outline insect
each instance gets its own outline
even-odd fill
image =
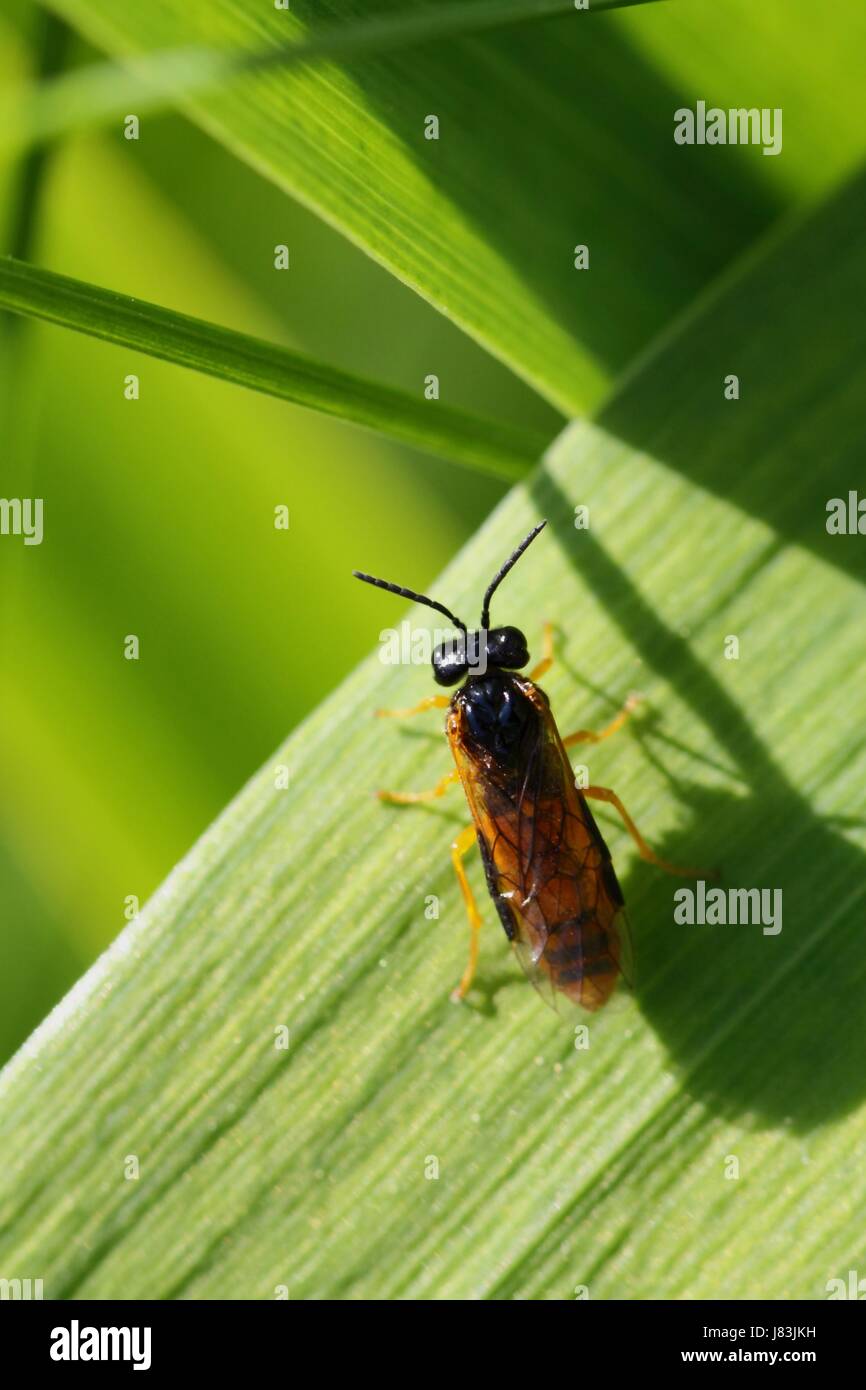
[[[637,701],[632,696],[614,719],[598,733],[582,729],[563,738],[558,731],[547,696],[536,683],[554,664],[552,626],[545,625],[543,656],[527,677],[517,672],[530,661],[526,638],[515,626],[490,627],[490,604],[496,589],[546,524],[544,520],[533,528],[495,575],[484,595],[479,630],[472,631],[437,600],[355,570],[356,579],[437,610],[458,630],[459,636],[437,646],[432,654],[433,678],[441,687],[459,686],[453,695],[430,695],[409,709],[376,711],[379,716],[404,717],[435,708],[447,708],[446,733],[456,767],[430,789],[422,792],[379,792],[380,799],[411,804],[439,798],[456,780],[462,783],[472,820],[451,843],[452,860],[470,922],[469,960],[452,999],[463,1000],[475,975],[482,921],[462,860],[477,840],[490,893],[508,937],[529,977],[553,1003],[557,992],[593,1011],[607,1002],[621,973],[628,978],[630,951],[623,896],[608,849],[588,805],[588,798],[606,802],[618,812],[643,858],[672,873],[693,876],[702,871],[677,867],[653,853],[614,791],[600,786],[578,787],[565,749],[583,742],[599,743],[622,727]]]

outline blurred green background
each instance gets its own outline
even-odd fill
[[[0,1061],[7,1057],[123,925],[126,896],[145,899],[265,757],[371,646],[380,618],[348,573],[356,565],[423,587],[476,527],[505,488],[489,480],[317,415],[56,328],[5,320],[14,408],[2,423],[2,495],[45,497],[45,538],[42,546],[0,545]],[[425,374],[436,371],[451,402],[557,432],[560,417],[437,313],[335,233],[179,117],[149,118],[146,138],[133,145],[116,132],[71,140],[45,161],[27,256],[38,264],[302,349],[332,363],[420,392]],[[19,4],[0,23],[0,74],[6,83],[30,72],[39,11]],[[11,249],[20,212],[21,168],[2,170],[3,250]],[[273,270],[273,246],[291,246],[291,271]],[[122,658],[125,635],[141,638],[139,662]],[[274,506],[290,507],[290,531],[274,530]],[[140,400],[123,398],[127,373],[140,376]],[[77,63],[96,56],[74,39],[67,59]]]

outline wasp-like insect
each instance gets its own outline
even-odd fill
[[[608,850],[589,807],[587,797],[610,803],[622,818],[642,857],[671,873],[692,876],[701,871],[674,866],[653,853],[614,791],[597,785],[578,789],[565,749],[582,742],[599,742],[621,728],[637,700],[632,696],[614,720],[599,732],[581,730],[561,738],[546,695],[535,683],[553,664],[552,627],[545,625],[543,657],[527,677],[516,673],[530,661],[526,638],[515,626],[489,628],[490,602],[498,586],[546,523],[542,521],[529,533],[493,578],[484,596],[479,630],[472,632],[442,604],[406,588],[354,570],[355,578],[439,611],[461,635],[436,647],[432,656],[434,678],[440,686],[460,686],[452,696],[432,695],[410,709],[376,711],[379,715],[403,717],[433,708],[448,708],[446,731],[456,767],[427,792],[379,792],[387,802],[412,803],[436,799],[460,778],[474,822],[458,834],[451,845],[452,860],[466,906],[471,931],[469,960],[453,998],[464,998],[475,974],[481,920],[462,861],[477,837],[490,893],[508,937],[532,982],[552,997],[555,990],[592,1011],[606,1003],[621,972],[628,980],[630,952],[623,896]]]

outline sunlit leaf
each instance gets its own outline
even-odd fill
[[[545,616],[558,623],[559,662],[544,680],[562,729],[600,725],[633,688],[646,697],[631,730],[586,755],[595,781],[615,786],[651,842],[665,854],[721,867],[723,886],[782,890],[781,928],[676,924],[672,881],[639,860],[618,823],[600,817],[623,879],[637,945],[637,987],[591,1021],[589,1049],[575,1048],[574,1017],[549,1013],[523,979],[489,906],[478,988],[462,1009],[447,1002],[465,954],[465,923],[446,848],[466,814],[459,797],[424,808],[386,808],[371,799],[377,786],[428,786],[448,762],[436,714],[404,726],[367,717],[375,706],[405,703],[431,688],[425,667],[386,668],[373,656],[269,761],[178,868],[141,915],[29,1042],[0,1079],[0,1263],[7,1277],[42,1275],[47,1296],[272,1298],[280,1285],[293,1297],[571,1297],[581,1285],[594,1297],[825,1297],[827,1279],[845,1274],[861,1250],[866,1056],[862,788],[866,765],[860,692],[864,630],[862,537],[827,533],[827,502],[853,488],[866,434],[861,178],[804,226],[774,240],[647,360],[599,420],[570,427],[530,483],[515,490],[433,590],[459,612],[472,613],[490,573],[535,518],[552,524],[500,590],[496,613],[536,635]],[[398,599],[369,591],[370,635],[404,616]],[[590,507],[589,530],[574,527],[578,505]],[[724,396],[730,374],[739,375],[739,398]]]
[[[597,401],[628,361],[707,281],[800,196],[801,175],[812,193],[827,187],[861,155],[866,138],[859,54],[866,39],[866,12],[859,0],[838,0],[817,37],[813,0],[732,0],[723,7],[680,0],[597,14],[573,9],[564,17],[317,66],[260,71],[188,103],[189,112],[213,135],[332,223],[570,415]],[[165,0],[120,8],[115,0],[55,0],[55,7],[97,44],[124,59],[164,49],[216,48],[236,52],[317,39],[343,25],[452,19],[465,9],[464,0],[380,0],[372,10],[369,0],[297,0],[288,12],[239,0]],[[727,106],[777,107],[784,92],[788,135],[782,160],[763,158],[759,148],[678,147],[673,140],[674,110],[702,96]],[[589,247],[590,270],[575,269],[577,246]],[[439,120],[439,139],[428,139],[431,115]],[[809,52],[809,63],[791,63],[790,53]],[[730,60],[730,33],[737,34],[736,62]]]

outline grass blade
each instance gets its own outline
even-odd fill
[[[0,120],[0,152],[20,152],[33,144],[88,129],[134,110],[139,116],[157,112],[216,88],[245,73],[331,61],[350,60],[476,34],[574,12],[574,0],[473,0],[456,8],[441,8],[334,24],[313,37],[285,45],[241,53],[200,46],[141,54],[131,66],[112,63],[93,64],[9,95]],[[588,14],[652,3],[662,0],[596,0]]]
[[[510,482],[525,476],[546,445],[547,440],[447,406],[438,401],[417,400],[402,391],[346,373],[281,346],[5,257],[0,258],[0,307],[82,332],[381,432],[425,450]]]
[[[348,54],[333,62],[260,70],[191,97],[185,109],[205,130],[336,227],[498,357],[564,414],[580,413],[600,400],[634,355],[714,276],[804,193],[820,197],[863,151],[862,85],[855,55],[865,22],[860,0],[838,0],[825,38],[817,39],[810,0],[756,7],[750,0],[731,0],[722,16],[717,6],[647,4],[592,17],[592,10],[398,49]],[[376,15],[354,0],[276,10],[225,0],[217,7],[180,0],[118,8],[114,0],[56,0],[57,8],[95,43],[125,62],[165,49],[254,51],[334,39],[334,25],[460,23],[470,9],[459,0],[434,4],[380,0]],[[785,106],[785,159],[763,159],[758,149],[679,148],[673,141],[673,112],[703,92],[725,106],[741,106],[746,91],[755,107]],[[787,54],[809,47],[809,70],[792,69]],[[575,267],[575,246],[589,247],[589,271]],[[439,140],[427,139],[427,114],[439,120]],[[831,83],[838,99],[830,105],[820,95]],[[729,35],[738,35],[734,63]]]
[[[580,1285],[594,1298],[825,1298],[828,1280],[856,1266],[866,1202],[866,1056],[862,791],[866,759],[860,679],[863,646],[862,537],[826,535],[826,500],[852,479],[866,438],[866,357],[852,350],[848,328],[864,295],[864,177],[799,228],[774,241],[652,357],[599,422],[570,426],[529,485],[515,490],[434,590],[458,611],[475,602],[496,565],[541,514],[551,526],[498,595],[502,615],[535,635],[544,616],[560,624],[560,660],[545,681],[563,730],[602,724],[636,684],[647,700],[630,733],[591,752],[593,779],[614,786],[660,853],[724,866],[724,884],[782,889],[784,930],[676,924],[672,882],[636,859],[618,825],[602,820],[623,877],[638,943],[638,988],[592,1020],[589,1050],[576,1050],[572,1020],[547,1012],[522,978],[487,907],[481,976],[472,1007],[451,1008],[446,995],[463,962],[466,923],[445,847],[466,814],[458,802],[402,811],[373,804],[377,786],[429,786],[444,768],[442,736],[372,723],[363,711],[407,703],[430,686],[425,670],[368,661],[263,767],[124,934],[14,1059],[0,1077],[0,1137],[15,1160],[0,1168],[0,1264],[6,1278],[43,1276],[46,1297],[271,1298],[284,1286],[291,1297],[572,1298]],[[750,388],[725,406],[727,425],[706,437],[705,404],[720,397],[724,365],[740,352]],[[704,434],[700,477],[684,478],[672,457],[681,435],[694,448]],[[721,483],[738,470],[749,474],[750,510],[726,500]],[[370,591],[371,633],[401,607]],[[590,505],[591,529],[575,530],[574,507]],[[739,635],[740,659],[725,660],[726,633]],[[839,332],[828,331],[828,305],[844,311]],[[733,1154],[743,1176],[725,1175]]]

